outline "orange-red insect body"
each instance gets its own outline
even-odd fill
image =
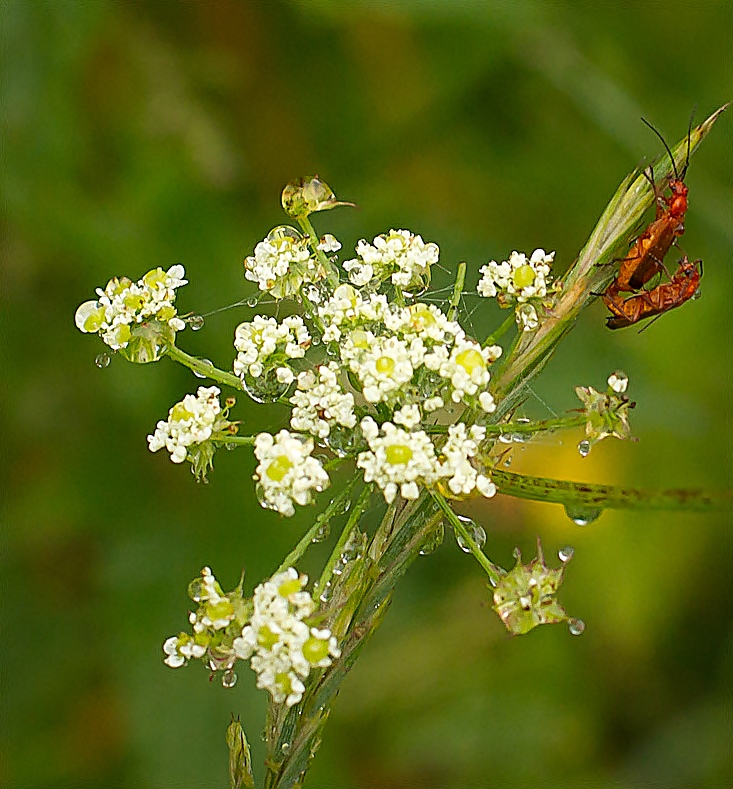
[[[648,291],[642,291],[624,300],[618,300],[617,293],[603,294],[603,300],[613,314],[607,320],[607,326],[611,329],[623,328],[635,324],[644,319],[662,314],[681,305],[693,297],[697,293],[702,273],[702,260],[690,262],[686,256],[680,260],[678,268],[670,282],[661,284]]]
[[[659,137],[668,153],[674,170],[675,177],[669,179],[670,197],[666,197],[656,186],[650,176],[656,199],[656,217],[634,242],[629,252],[621,262],[618,275],[610,284],[606,292],[613,299],[621,292],[633,292],[639,290],[664,268],[663,262],[667,253],[678,237],[684,233],[684,220],[688,205],[688,188],[684,181],[689,161],[690,132],[688,132],[688,148],[687,161],[681,173],[677,172],[673,155],[660,133],[646,121],[644,121]]]

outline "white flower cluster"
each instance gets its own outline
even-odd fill
[[[297,316],[288,316],[280,324],[274,318],[257,315],[252,322],[245,322],[236,327],[234,346],[238,352],[233,365],[234,373],[244,380],[245,374],[256,378],[260,377],[266,369],[275,365],[278,382],[289,385],[295,377],[285,360],[302,358],[311,344],[311,337],[301,317]]]
[[[382,491],[386,502],[391,503],[399,492],[404,499],[417,499],[421,486],[429,486],[447,477],[447,484],[453,495],[468,495],[475,489],[485,497],[492,497],[496,492],[496,488],[489,478],[474,467],[469,459],[478,456],[480,442],[485,438],[485,427],[473,426],[467,431],[465,424],[452,425],[448,430],[448,436],[437,458],[433,440],[423,431],[410,431],[399,428],[390,422],[385,422],[380,428],[371,417],[365,417],[360,424],[370,450],[360,453],[357,459],[357,466],[364,469],[365,482],[375,482]],[[395,419],[412,426],[414,414],[407,410],[415,407],[408,406],[396,414]]]
[[[258,483],[258,495],[263,506],[287,516],[294,515],[294,502],[302,506],[310,503],[315,492],[319,492],[329,485],[329,477],[319,461],[311,456],[314,446],[313,438],[282,430],[274,437],[268,433],[260,433],[255,440],[255,454],[259,462],[254,478]]]
[[[535,330],[539,325],[537,307],[541,307],[549,292],[551,279],[550,270],[554,257],[554,252],[548,254],[542,249],[536,249],[529,258],[523,253],[513,251],[508,260],[498,263],[493,260],[480,268],[481,277],[477,289],[480,295],[486,297],[496,297],[502,307],[516,304],[517,323],[526,331]]]
[[[434,243],[425,243],[421,237],[406,230],[390,230],[389,234],[377,236],[370,245],[365,239],[359,242],[356,249],[358,257],[344,263],[343,267],[348,273],[351,282],[360,287],[369,283],[374,279],[381,282],[389,278],[393,284],[402,288],[424,290],[430,282],[430,266],[438,262],[440,248]]]
[[[175,265],[165,271],[159,267],[150,271],[136,283],[125,277],[111,279],[104,289],[97,288],[98,299],[85,302],[78,307],[74,318],[77,328],[86,333],[98,333],[104,342],[114,350],[126,348],[131,336],[131,327],[148,320],[157,320],[166,324],[174,331],[180,331],[186,326],[178,316],[174,303],[176,289],[187,283],[183,266]]]
[[[275,229],[255,247],[254,255],[246,258],[244,264],[246,279],[256,282],[260,290],[268,292],[277,299],[296,296],[303,284],[317,282],[326,276],[326,272],[320,262],[311,253],[307,240],[293,228],[284,226]],[[329,248],[333,246],[327,238],[326,242]]]
[[[154,434],[147,436],[150,451],[155,452],[164,447],[168,450],[174,463],[181,463],[185,460],[192,445],[200,444],[210,439],[213,433],[225,429],[229,424],[219,402],[220,389],[213,385],[212,387],[199,387],[196,396],[189,394],[169,410],[169,417],[167,421],[158,421]]]
[[[306,620],[314,613],[315,605],[311,596],[304,588],[307,582],[307,576],[299,576],[295,568],[289,568],[256,588],[253,596],[254,610],[250,622],[243,628],[241,636],[234,639],[232,647],[237,658],[244,660],[250,659],[251,668],[258,674],[257,687],[268,690],[274,701],[290,707],[299,702],[305,689],[303,682],[314,668],[326,668],[341,654],[335,638],[328,629],[318,629],[309,625]]]
[[[201,578],[195,580],[191,586],[193,599],[200,604],[197,612],[190,612],[189,621],[192,626],[193,635],[182,632],[177,636],[173,636],[164,641],[163,650],[166,655],[164,662],[171,667],[176,668],[186,664],[189,660],[202,658],[208,651],[216,632],[227,627],[235,619],[236,609],[229,597],[224,594],[219,584],[208,567],[204,567],[201,572]],[[212,662],[211,668],[221,667]],[[227,663],[231,665],[235,661],[231,658]]]
[[[293,405],[290,423],[293,430],[311,434],[320,439],[327,437],[333,426],[338,425],[347,428],[354,428],[357,421],[354,411],[354,397],[352,393],[344,393],[338,381],[339,366],[334,362],[317,367],[317,373],[309,370],[301,373],[298,377],[297,389],[290,400]]]

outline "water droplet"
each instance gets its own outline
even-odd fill
[[[311,543],[318,543],[322,542],[327,539],[330,533],[330,524],[328,521],[324,521],[316,532],[312,538]]]
[[[478,548],[482,548],[486,541],[486,534],[485,530],[471,519],[467,517],[458,515],[458,518],[464,526]],[[472,550],[468,544],[458,532],[455,532],[456,541],[463,552],[468,553]]]
[[[527,440],[526,436],[520,433],[512,433],[510,436],[511,441],[517,443],[522,443]]]
[[[256,307],[259,301],[259,297],[258,296],[254,296],[249,298],[245,301],[246,305],[246,306],[252,308]]]
[[[561,562],[566,563],[570,561],[573,557],[574,553],[574,548],[571,546],[565,546],[558,551],[558,556]]]
[[[445,529],[442,520],[428,534],[418,553],[424,556],[431,553],[443,543]]]
[[[236,450],[237,446],[236,444],[232,443],[228,443],[224,444],[225,451],[232,451]]]
[[[236,684],[238,677],[236,673],[230,669],[224,672],[222,676],[222,683],[223,687],[227,688],[231,688]]]
[[[571,635],[577,636],[581,635],[584,631],[586,626],[584,621],[580,619],[574,618],[570,618],[568,621],[568,628]]]
[[[500,434],[498,438],[499,442],[507,444],[511,444],[513,441],[513,435],[509,433],[505,433],[507,434]]]
[[[245,390],[252,400],[259,403],[271,403],[275,402],[288,391],[290,384],[281,383],[277,379],[275,369],[264,372],[258,379],[246,373],[243,377],[243,385]]]
[[[280,747],[281,750],[284,754],[289,752],[290,748],[290,743],[286,742],[283,742]]]
[[[346,457],[356,448],[356,432],[353,430],[344,429],[337,427],[333,427],[325,438],[324,443],[339,457]]]
[[[522,417],[515,419],[516,423],[526,424],[529,424],[531,421],[531,419]]]
[[[203,379],[209,376],[201,372],[195,371],[197,370],[192,370],[193,374],[197,377]],[[213,363],[207,359],[203,358],[199,360],[201,363],[213,368]]]
[[[330,581],[325,584],[325,585],[319,597],[321,602],[326,603],[330,600],[333,594],[333,589]]]
[[[502,464],[506,467],[512,466],[511,465],[513,461],[513,455],[510,452],[504,459]]]
[[[565,510],[568,517],[578,526],[585,526],[598,519],[602,512],[601,508],[582,506],[566,505]]]
[[[590,441],[584,439],[584,440],[580,441],[577,447],[579,454],[583,457],[587,457],[590,452],[591,448]]]
[[[311,345],[314,347],[319,346],[321,343],[321,339],[318,335],[314,334],[311,339]]]
[[[94,362],[98,368],[103,369],[107,367],[111,363],[111,358],[109,354],[105,353],[101,353],[95,357]]]
[[[192,315],[187,319],[187,323],[193,331],[197,331],[201,329],[204,325],[205,321],[203,316],[199,315]]]

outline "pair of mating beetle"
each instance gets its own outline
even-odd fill
[[[663,194],[663,188],[658,188],[653,179],[653,171],[646,175],[654,190],[656,201],[656,217],[633,243],[627,255],[622,259],[618,274],[602,295],[604,302],[612,314],[607,320],[607,326],[612,329],[624,328],[647,318],[660,315],[684,303],[696,295],[702,273],[702,260],[691,261],[684,255],[670,280],[645,291],[644,286],[663,269],[668,274],[663,261],[670,248],[684,232],[684,219],[687,209],[688,188],[684,182],[689,160],[691,127],[688,133],[688,145],[687,158],[683,170],[678,174],[673,154],[660,133],[647,120],[642,119],[661,140],[672,162],[674,177],[669,179],[668,186],[671,192],[669,198]],[[634,294],[625,299],[621,297],[622,292]]]

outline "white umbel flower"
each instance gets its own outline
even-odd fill
[[[431,439],[424,431],[407,432],[386,421],[381,428],[369,417],[365,417],[361,423],[362,431],[369,445],[369,451],[360,453],[357,459],[357,466],[363,469],[365,482],[376,482],[382,491],[386,501],[391,504],[398,492],[406,499],[416,499],[419,494],[420,486],[431,485],[439,478],[440,470]]]
[[[294,503],[303,506],[310,503],[315,493],[321,491],[329,485],[329,477],[319,461],[311,456],[314,445],[312,439],[282,429],[275,437],[267,433],[260,433],[255,439],[255,455],[259,461],[254,478],[259,483],[258,488],[262,505],[287,516],[294,515]]]
[[[183,266],[175,265],[165,271],[160,268],[151,270],[135,283],[125,277],[111,279],[104,289],[96,288],[99,299],[85,302],[76,310],[75,322],[80,331],[87,333],[98,333],[104,342],[115,351],[126,347],[131,337],[131,327],[148,320],[156,320],[166,324],[175,331],[181,331],[186,325],[178,316],[174,305],[176,289],[187,283]]]
[[[254,255],[246,258],[244,264],[246,279],[256,282],[260,291],[266,291],[277,299],[295,296],[304,284],[317,282],[326,277],[326,272],[320,262],[311,255],[307,240],[291,228],[286,228],[282,233],[278,228],[255,247]]]
[[[458,424],[449,427],[447,440],[441,451],[441,476],[448,477],[447,484],[453,495],[468,495],[476,489],[486,497],[492,497],[496,492],[496,488],[489,478],[482,474],[472,465],[471,460],[477,456],[480,443],[485,437],[485,427],[474,425],[467,429],[465,424]]]
[[[236,327],[234,345],[238,353],[233,366],[235,374],[242,378],[248,374],[254,378],[260,377],[269,363],[279,359],[286,360],[303,358],[311,343],[311,338],[301,316],[288,316],[280,324],[275,318],[256,315],[251,322],[245,322]],[[278,373],[278,379],[288,384],[292,378],[284,373]]]
[[[155,452],[164,447],[168,450],[174,463],[181,463],[186,459],[189,447],[207,441],[218,427],[217,423],[222,410],[219,400],[220,390],[215,386],[210,387],[199,387],[196,396],[189,394],[180,402],[174,405],[169,411],[168,421],[158,421],[154,434],[147,436],[150,451]]]
[[[487,297],[501,297],[505,303],[517,302],[522,303],[532,298],[544,298],[547,294],[550,270],[554,257],[554,251],[548,254],[542,249],[536,249],[529,258],[523,253],[513,251],[508,260],[498,263],[492,260],[480,269],[481,279],[477,288],[480,295]]]
[[[354,411],[354,394],[343,392],[337,377],[339,368],[335,361],[317,368],[317,375],[311,371],[305,371],[298,376],[297,388],[290,400],[293,406],[290,424],[293,430],[311,434],[318,438],[322,439],[328,436],[332,426],[337,425],[348,428],[354,428],[357,421]]]

